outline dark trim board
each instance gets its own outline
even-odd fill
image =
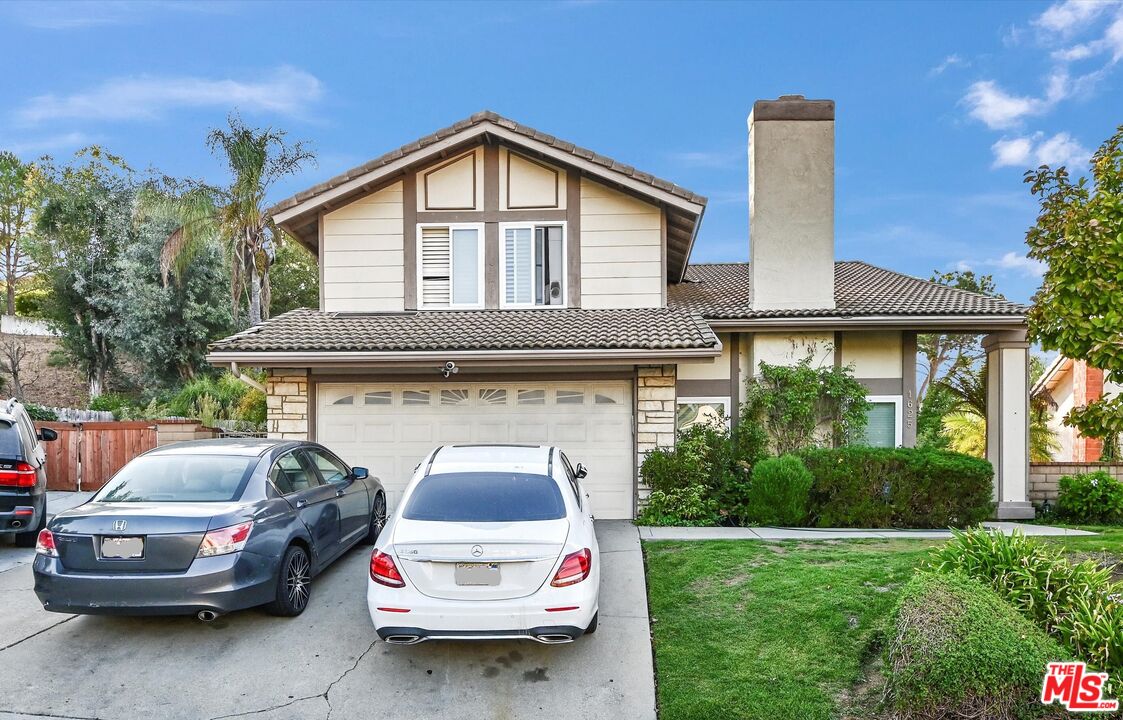
[[[904,332],[902,336],[902,373],[904,385],[903,410],[903,426],[902,444],[906,447],[915,447],[916,443],[919,400],[917,396],[917,332]]]
[[[419,305],[417,295],[417,235],[416,174],[408,173],[403,180],[403,234],[404,264],[403,268],[404,278],[404,310],[416,310]]]
[[[731,387],[730,381],[721,379],[711,380],[699,380],[681,379],[676,382],[676,394],[685,397],[730,397]]]
[[[903,395],[904,387],[904,380],[901,378],[854,378],[864,386],[869,394],[874,395]]]
[[[567,219],[567,211],[555,209],[529,210],[501,210],[497,209],[491,210],[476,211],[472,210],[460,211],[418,211],[416,217],[416,223],[503,222],[548,221],[561,221]]]
[[[569,307],[581,308],[581,175],[573,169],[567,173],[566,180],[567,184],[566,188],[567,204],[566,211],[566,255],[567,259],[566,278]]]
[[[579,370],[552,372],[522,372],[500,373],[490,372],[472,373],[470,368],[466,368],[452,378],[445,379],[435,371],[419,373],[397,372],[346,374],[342,373],[311,373],[309,378],[316,383],[337,384],[363,384],[415,382],[442,383],[452,387],[458,384],[486,384],[490,383],[552,381],[566,382],[626,380],[636,377],[636,370],[583,372]]]

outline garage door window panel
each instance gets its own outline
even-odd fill
[[[429,390],[404,390],[402,394],[402,404],[406,406],[427,406],[431,404],[431,395]]]
[[[545,400],[546,394],[544,389],[520,389],[517,393],[517,404],[521,406],[536,406],[545,405]]]
[[[383,391],[378,391],[366,392],[364,396],[364,405],[392,405],[392,392],[388,390]]]

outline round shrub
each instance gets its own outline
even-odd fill
[[[793,455],[785,455],[777,458],[768,458],[757,463],[753,470],[745,507],[746,520],[761,525],[800,526],[806,525],[808,510],[808,496],[814,478],[799,458]]]
[[[1089,473],[1081,473],[1061,477],[1058,483],[1058,495],[1056,510],[1058,516],[1071,522],[1093,524],[1116,524],[1123,521],[1123,484],[1113,478],[1105,471],[1100,470]]]
[[[1037,717],[1049,711],[1037,702],[1047,662],[1068,659],[1069,654],[982,583],[962,575],[919,572],[904,587],[891,621],[891,637],[885,652],[889,673],[887,699],[902,719],[969,717],[999,719]]]

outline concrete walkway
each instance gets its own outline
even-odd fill
[[[641,540],[757,540],[774,541],[797,540],[904,539],[947,539],[952,537],[950,530],[930,529],[911,530],[879,529],[785,528],[767,527],[657,527],[641,526],[639,532]],[[1016,529],[1028,536],[1082,536],[1097,535],[1092,532],[1067,528],[1011,522],[986,522],[985,527],[1010,534]]]

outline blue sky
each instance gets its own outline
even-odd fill
[[[698,262],[747,259],[746,117],[754,100],[792,93],[837,100],[837,256],[859,258],[919,276],[964,266],[995,275],[1002,293],[1026,301],[1037,287],[1040,269],[1024,257],[1023,235],[1036,213],[1021,174],[1041,162],[1084,168],[1087,156],[1123,119],[1123,6],[1116,3],[990,3],[658,4],[597,2],[440,4],[91,2],[0,5],[7,57],[21,60],[4,75],[0,146],[29,159],[47,153],[62,159],[89,142],[103,144],[138,168],[154,167],[168,174],[221,180],[223,169],[202,145],[205,133],[235,107],[253,124],[280,126],[318,151],[319,165],[273,189],[274,201],[486,107],[668,179],[711,198],[693,259]]]

